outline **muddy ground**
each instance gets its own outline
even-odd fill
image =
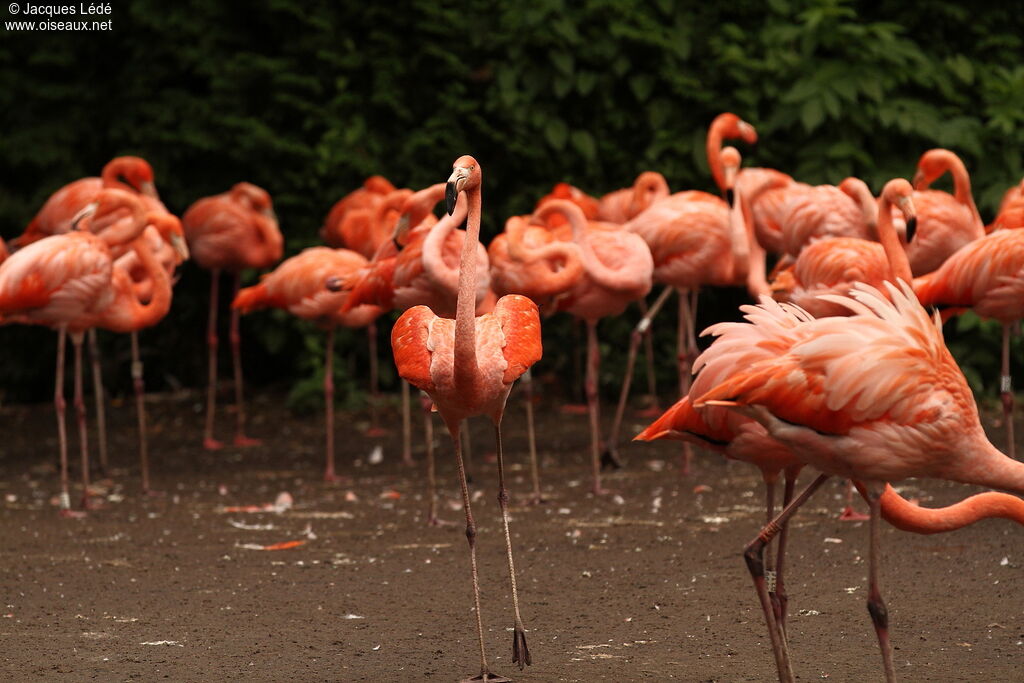
[[[458,486],[447,435],[437,432],[443,516],[458,525],[426,528],[421,449],[415,470],[400,465],[397,415],[386,416],[391,432],[379,439],[365,437],[363,416],[341,416],[338,428],[342,469],[356,475],[351,484],[323,484],[321,419],[291,417],[269,396],[254,400],[251,431],[264,445],[209,454],[199,449],[201,418],[197,395],[151,399],[153,476],[164,497],[140,497],[131,405],[111,407],[113,473],[104,484],[104,508],[79,521],[57,517],[52,407],[10,406],[1,410],[0,512],[0,678],[7,680],[453,681],[477,671],[476,635]],[[533,666],[519,674],[510,663],[512,612],[498,507],[489,423],[475,423],[473,472],[487,646],[494,670],[522,681],[772,681],[774,670],[761,613],[739,552],[761,518],[762,491],[755,470],[711,455],[698,456],[691,476],[679,477],[677,444],[637,444],[623,449],[629,467],[607,478],[618,496],[592,497],[583,460],[587,450],[586,417],[561,415],[554,405],[540,404],[539,422],[547,504],[529,507],[523,410],[513,396],[505,428],[513,497],[513,540]],[[1024,657],[1024,529],[999,519],[950,534],[922,537],[885,528],[883,588],[890,609],[897,673],[906,681],[1020,681]],[[880,681],[880,660],[866,608],[867,524],[837,522],[843,489],[837,481],[828,485],[796,518],[789,575],[791,652],[799,680]],[[928,505],[947,504],[969,492],[965,487],[925,481],[905,488]],[[286,490],[295,506],[283,514],[224,512],[224,507],[266,504]],[[305,545],[277,551],[251,549],[298,539]],[[383,463],[371,465],[369,456],[377,443],[383,446]],[[219,435],[229,436],[226,414]]]

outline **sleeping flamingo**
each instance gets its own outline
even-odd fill
[[[447,184],[446,196],[449,215],[454,212],[457,196],[465,193],[469,203],[467,227],[460,260],[456,320],[440,317],[425,306],[415,306],[403,313],[393,328],[392,343],[399,374],[431,397],[453,440],[465,512],[480,650],[480,674],[472,680],[492,681],[503,680],[490,672],[486,659],[475,546],[476,531],[461,452],[459,434],[461,422],[472,415],[487,415],[495,425],[499,486],[498,498],[502,513],[515,617],[512,661],[522,668],[531,661],[519,608],[507,510],[508,496],[504,479],[500,424],[507,397],[515,380],[541,357],[541,334],[538,308],[526,297],[511,294],[498,300],[493,312],[475,318],[478,270],[477,265],[480,224],[482,171],[478,162],[471,156],[462,156],[456,160]]]
[[[621,314],[628,304],[645,296],[650,291],[654,266],[650,252],[642,238],[627,231],[606,229],[597,224],[590,228],[581,210],[574,204],[565,200],[552,200],[539,208],[534,215],[535,220],[542,221],[556,211],[568,219],[573,233],[572,251],[582,266],[582,274],[557,302],[557,308],[583,320],[587,328],[587,367],[585,383],[591,434],[591,459],[594,494],[605,493],[601,485],[601,453],[603,445],[601,436],[598,385],[600,354],[597,338],[597,323],[601,318]],[[543,247],[531,257],[522,244],[517,244],[510,235],[509,248],[525,252],[525,258],[538,258],[546,255],[552,249],[568,249],[571,243],[562,243]]]
[[[281,259],[283,252],[283,241],[269,193],[249,182],[235,184],[229,192],[197,200],[184,214],[183,221],[189,246],[195,261],[200,267],[211,270],[210,311],[208,320],[207,341],[209,353],[207,408],[203,445],[207,450],[217,450],[224,445],[213,437],[216,397],[218,335],[217,330],[218,286],[221,269],[233,273],[235,297],[241,285],[241,271],[249,268],[266,269]],[[260,443],[245,436],[245,416],[240,347],[239,313],[232,308],[230,332],[234,371],[237,413],[234,443],[237,447]]]
[[[71,333],[75,359],[74,402],[78,418],[83,486],[83,506],[88,507],[89,478],[86,410],[82,394],[81,345],[85,331],[95,326],[116,327],[135,301],[131,280],[123,271],[116,278],[112,250],[130,244],[150,270],[149,276],[163,288],[166,273],[149,259],[149,252],[143,240],[139,239],[150,220],[141,201],[125,190],[105,189],[72,222],[73,231],[38,240],[19,250],[0,266],[0,316],[4,321],[47,325],[58,329],[57,366],[54,401],[58,420],[61,472],[61,513],[71,515],[68,485],[67,440],[65,428],[64,375],[65,337]]]
[[[626,223],[644,211],[653,204],[669,196],[670,192],[667,182],[663,175],[652,171],[648,171],[640,174],[634,182],[633,186],[614,191],[605,195],[600,199],[596,219],[600,221],[619,224]]]
[[[798,459],[824,472],[748,545],[745,557],[764,609],[781,681],[793,680],[783,639],[779,636],[764,582],[762,552],[779,528],[831,474],[852,478],[865,486],[871,508],[871,548],[869,608],[881,648],[887,680],[894,680],[885,608],[878,585],[878,521],[880,498],[885,483],[911,477],[934,477],[1024,492],[1024,466],[999,453],[985,438],[970,389],[943,341],[940,321],[930,319],[907,284],[911,266],[900,249],[894,275],[903,281],[899,288],[887,282],[888,298],[870,285],[856,285],[851,298],[829,295],[830,300],[847,304],[854,316],[815,319],[804,311],[763,297],[760,306],[743,306],[748,323],[721,323],[704,332],[719,337],[698,360],[698,368],[713,363],[732,369],[717,385],[692,403],[698,409],[710,404],[731,407],[760,422],[772,437],[787,445]],[[899,178],[887,184],[882,197],[909,194],[909,184]]]
[[[325,481],[332,482],[340,480],[335,471],[333,418],[334,404],[333,363],[335,330],[336,326],[363,327],[372,323],[383,312],[379,307],[366,305],[357,307],[345,313],[340,310],[348,296],[348,292],[332,293],[323,286],[329,277],[338,277],[364,266],[367,262],[363,255],[351,250],[314,247],[305,250],[281,263],[276,269],[262,278],[259,284],[240,290],[231,306],[243,314],[270,307],[280,308],[300,318],[312,321],[327,330],[324,370],[324,390],[326,437],[326,456]]]

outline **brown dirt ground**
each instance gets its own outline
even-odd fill
[[[292,418],[269,396],[255,400],[250,432],[265,439],[263,446],[207,453],[198,448],[202,416],[196,395],[151,400],[154,479],[168,496],[140,498],[131,405],[111,407],[113,477],[106,482],[106,507],[82,520],[59,519],[52,502],[57,489],[52,408],[16,405],[0,411],[5,438],[0,447],[0,532],[4,541],[0,562],[0,670],[7,680],[451,681],[476,672],[476,642],[465,537],[461,524],[439,529],[424,526],[423,471],[400,466],[398,426],[381,441],[363,437],[360,418],[341,415],[339,457],[355,483],[327,485],[321,481],[322,427],[318,417]],[[547,505],[524,506],[528,487],[523,410],[513,396],[504,430],[512,474],[513,532],[522,603],[534,665],[521,674],[511,666],[511,604],[497,502],[489,424],[474,424],[476,495],[484,617],[492,669],[521,681],[767,681],[775,675],[762,617],[739,552],[761,519],[762,490],[754,470],[713,455],[698,456],[691,477],[678,476],[676,443],[626,446],[627,468],[607,478],[620,497],[593,498],[585,475],[586,417],[562,415],[544,403],[539,417]],[[952,534],[924,537],[884,529],[883,589],[890,609],[897,673],[905,681],[1020,681],[1024,637],[1022,529],[997,519]],[[829,483],[796,518],[789,575],[791,652],[799,680],[880,681],[880,661],[866,608],[867,526],[836,521],[844,487]],[[458,488],[448,438],[438,429],[439,473],[446,519],[460,521]],[[928,505],[947,504],[968,493],[964,487],[925,481],[906,488]],[[291,492],[296,506],[284,514],[223,513],[222,506],[271,502],[280,491]],[[308,525],[316,536],[301,547],[268,553],[242,546],[302,539]],[[369,465],[367,456],[378,441],[384,445],[384,464]],[[230,522],[274,526],[264,530],[241,530]],[[697,483],[712,489],[695,495]]]

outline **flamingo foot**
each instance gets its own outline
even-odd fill
[[[339,475],[332,471],[327,471],[324,475],[324,479],[325,483],[340,483],[348,485],[354,483],[354,481],[351,477],[344,475]]]
[[[89,515],[86,511],[82,510],[60,509],[59,514],[60,518],[73,519],[81,519],[85,518]]]
[[[522,627],[517,625],[514,629],[513,651],[512,662],[518,665],[521,672],[528,664],[529,666],[532,662],[531,656],[526,642],[525,631]]]
[[[600,466],[602,471],[622,469],[624,465],[616,451],[610,448],[605,448],[601,455]]]
[[[866,514],[858,512],[851,506],[846,506],[842,511],[838,518],[841,521],[854,522],[870,521],[870,516]]]
[[[564,404],[559,407],[559,413],[567,415],[584,415],[588,414],[589,408],[587,404]]]
[[[436,517],[431,517],[427,519],[427,524],[429,527],[442,528],[450,526],[454,526],[455,523],[453,522]]]
[[[601,496],[610,495],[615,493],[615,491],[611,489],[608,489],[598,485],[594,485],[592,488],[592,493],[596,496]]]
[[[141,494],[143,497],[150,498],[163,498],[167,496],[167,492],[152,489],[142,490]]]
[[[528,505],[541,505],[546,504],[551,501],[548,499],[544,498],[543,495],[535,495],[525,502]]]
[[[486,671],[478,675],[470,678],[461,679],[460,683],[472,683],[476,682],[497,683],[512,683],[512,679],[501,676]]]
[[[233,444],[238,447],[247,447],[258,446],[262,444],[262,440],[248,437],[243,434],[239,434],[234,437]]]
[[[380,427],[372,427],[367,429],[364,433],[365,436],[370,437],[380,437],[388,435],[388,430]]]
[[[224,446],[223,442],[217,440],[212,438],[204,438],[203,445],[203,449],[210,451],[216,451],[222,449]]]

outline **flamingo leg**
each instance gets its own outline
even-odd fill
[[[83,489],[82,508],[88,510],[90,506],[89,497],[90,479],[88,449],[87,413],[84,399],[82,373],[82,335],[73,333],[72,340],[74,355],[74,396],[73,400],[77,418],[80,444],[81,472]]]
[[[599,398],[598,391],[598,379],[600,356],[596,328],[596,321],[586,320],[587,338],[587,362],[585,388],[587,397],[591,437],[591,458],[593,482],[593,491],[595,495],[601,495],[608,492],[601,486],[601,458]]]
[[[620,432],[632,380],[637,352],[642,336],[648,333],[652,321],[674,290],[671,286],[665,288],[655,301],[646,311],[631,333],[626,369],[613,423],[611,432],[603,458],[605,465],[609,462],[617,467],[623,466],[617,453]]]
[[[1010,360],[1009,356],[1011,328],[1009,324],[1003,324],[1002,353],[1002,368],[1000,382],[1000,394],[1007,433],[1007,455],[1011,458],[1015,458],[1015,446],[1013,414],[1014,397],[1012,391],[1012,383],[1010,373]]]
[[[217,313],[219,294],[218,289],[220,272],[218,268],[211,271],[210,307],[208,318],[207,338],[208,354],[208,375],[207,408],[203,444],[204,448],[208,450],[218,450],[224,446],[221,442],[213,438],[216,403],[217,361],[218,340],[217,331]]]
[[[846,504],[838,519],[841,521],[853,521],[851,522],[867,521],[869,516],[859,512],[853,507],[853,495],[855,488],[854,484],[852,480],[847,480]]]
[[[57,420],[59,444],[61,492],[60,497],[60,509],[62,516],[70,513],[69,477],[68,472],[68,449],[65,414],[66,410],[66,402],[64,396],[64,374],[66,339],[67,334],[65,327],[60,327],[58,337],[54,404]]]
[[[786,638],[785,625],[788,607],[788,596],[785,590],[784,577],[784,563],[785,553],[788,537],[788,521],[783,524],[778,537],[775,566],[776,577],[775,582],[775,601],[778,607],[777,622],[781,637]],[[785,469],[785,480],[783,500],[783,508],[788,507],[793,498],[796,481],[802,465]]]
[[[822,473],[803,491],[774,519],[761,529],[757,537],[745,547],[744,558],[753,581],[764,613],[779,677],[780,683],[793,683],[794,677],[790,664],[785,640],[776,622],[774,609],[766,585],[764,554],[765,548],[792,516],[830,476]]]
[[[245,436],[246,417],[244,401],[244,394],[243,379],[240,350],[240,311],[232,307],[230,323],[230,336],[235,384],[235,393],[237,410],[236,417],[236,431],[233,443],[237,446],[252,446],[261,444],[260,440]],[[241,286],[241,272],[234,274],[234,288],[232,298],[236,297]]]
[[[688,395],[691,382],[691,362],[690,341],[693,323],[691,318],[690,293],[685,290],[679,290],[679,308],[677,338],[677,350],[679,381],[679,395],[684,396]],[[681,470],[681,476],[689,476],[693,455],[693,450],[690,442],[683,442],[683,462]]]
[[[533,404],[533,392],[532,371],[528,368],[522,376],[522,384],[524,388],[524,398],[525,402],[528,432],[528,442],[533,490],[533,495],[530,502],[535,505],[545,502],[541,492],[539,470],[539,464],[536,443]]]
[[[659,412],[654,363],[653,338],[653,333],[648,322],[647,328],[642,332],[644,346],[646,375],[648,388],[648,398],[650,402],[649,408],[657,413]],[[647,317],[649,309],[644,299],[639,299],[638,304],[643,318]],[[671,291],[670,287],[667,291]]]
[[[464,421],[461,433],[462,445],[464,456],[467,482],[473,484],[472,466],[473,464],[471,436],[469,430],[468,418]]]
[[[136,401],[138,428],[140,466],[143,495],[152,493],[150,486],[148,456],[147,424],[144,400],[145,393],[144,380],[144,370],[139,347],[138,332],[134,331],[130,333],[132,358],[131,367],[131,374]]]
[[[403,379],[401,380],[402,408],[402,429],[403,447],[402,456],[403,464],[410,466],[413,464],[411,449],[411,407],[410,386],[408,382]]]
[[[384,433],[379,424],[379,380],[377,342],[377,328],[375,323],[371,322],[367,327],[369,364],[369,381],[370,427],[367,432],[367,436],[380,436]]]
[[[474,597],[475,611],[478,630],[480,657],[480,676],[465,680],[493,681],[502,679],[491,674],[488,668],[486,658],[478,573],[476,554],[476,525],[472,514],[470,496],[465,469],[462,456],[462,446],[459,421],[447,426],[453,441],[466,519],[466,535],[470,552],[470,560]]]
[[[88,340],[94,396],[97,418],[97,435],[99,451],[99,470],[103,477],[108,474],[108,455],[105,404],[105,395],[96,330],[93,328],[88,331]]]
[[[895,677],[892,656],[892,650],[889,638],[887,609],[881,595],[878,578],[880,558],[880,510],[881,490],[876,486],[867,486],[870,508],[870,523],[869,594],[867,607],[875,629],[883,661],[884,670],[887,683],[894,683]]]
[[[437,515],[436,470],[434,452],[434,437],[432,416],[429,403],[425,403],[423,412],[424,416],[424,425],[426,452],[428,509],[427,522],[428,526],[441,526],[442,522]]]
[[[338,478],[335,471],[334,434],[334,400],[335,390],[333,376],[333,363],[335,332],[335,328],[332,326],[328,328],[325,354],[323,387],[325,408],[325,442],[326,464],[324,478],[325,482],[337,482]]]
[[[517,589],[517,585],[509,526],[508,509],[509,495],[505,484],[500,420],[495,425],[495,430],[498,476],[499,482],[498,500],[502,516],[510,576],[514,615],[514,633],[512,662],[518,665],[520,670],[532,663],[525,636],[525,630],[520,613]]]

